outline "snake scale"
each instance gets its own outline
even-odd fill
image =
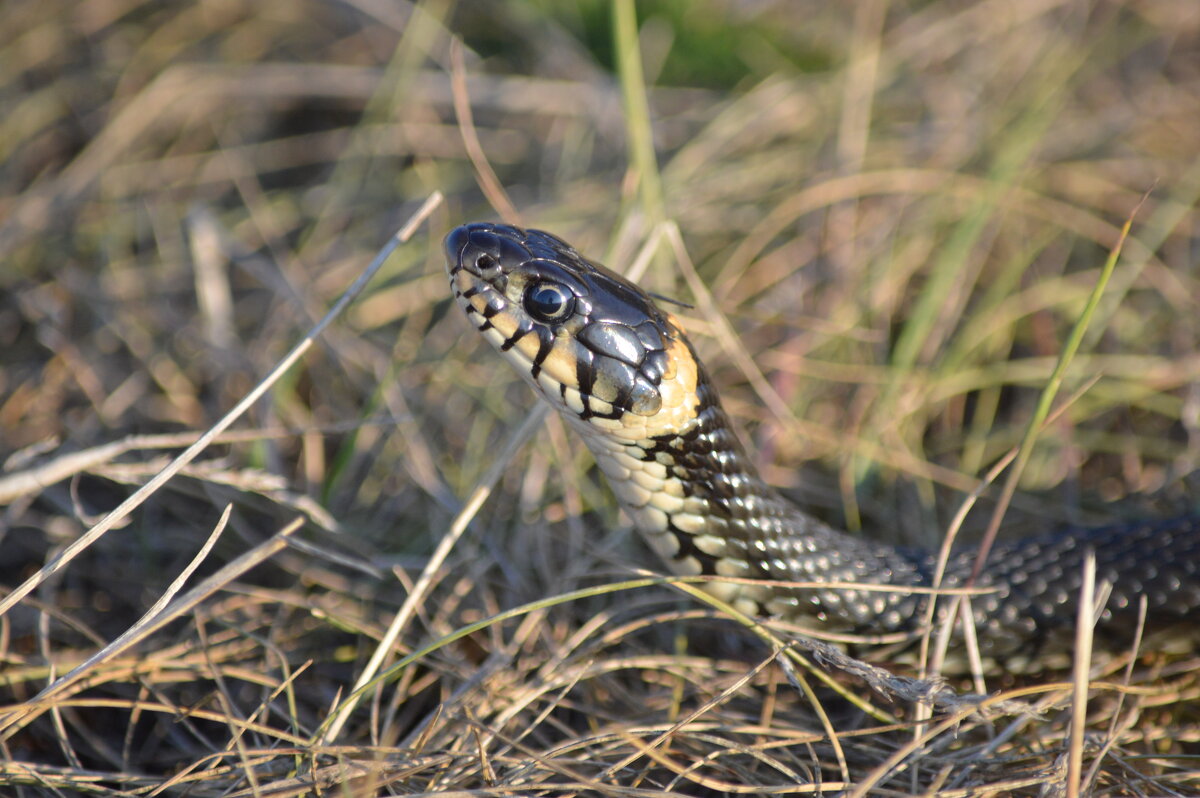
[[[860,634],[919,633],[930,594],[904,590],[934,585],[935,559],[931,552],[889,545],[841,532],[809,515],[765,484],[750,462],[680,324],[643,290],[547,232],[476,222],[453,229],[443,242],[453,296],[472,324],[581,435],[636,528],[675,573],[739,578],[735,581],[709,580],[704,588],[744,612],[798,622],[817,629]],[[1200,517],[1083,530],[1063,530],[995,544],[975,585],[992,591],[972,598],[971,613],[983,662],[1013,672],[1063,666],[1071,654],[1085,551],[1097,553],[1097,577],[1113,587],[1096,627],[1096,650],[1130,648],[1143,596],[1155,647],[1181,651],[1194,647],[1200,630]],[[967,546],[951,555],[940,585],[950,587],[966,584],[978,553]],[[837,586],[836,582],[894,586],[896,591]],[[816,587],[765,584],[747,580],[821,583]]]

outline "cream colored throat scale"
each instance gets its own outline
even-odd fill
[[[931,586],[935,567],[930,551],[892,546],[840,532],[810,516],[764,484],[747,458],[693,349],[678,322],[640,288],[546,232],[480,222],[455,228],[444,241],[453,296],[472,324],[582,436],[637,529],[673,571],[747,579],[823,583],[816,589],[711,581],[706,588],[747,613],[779,617],[832,631],[866,634],[919,633],[929,594],[842,588],[833,583],[868,583],[906,588]],[[1200,633],[1200,517],[1085,530],[1063,530],[995,545],[977,586],[995,591],[972,599],[973,618],[984,660],[1012,671],[1061,666],[1073,647],[1076,608],[1085,550],[1097,552],[1097,578],[1114,586],[1097,629],[1097,649],[1126,650],[1132,644],[1141,596],[1146,598],[1149,625],[1166,647],[1191,647]],[[947,588],[965,583],[977,554],[969,548],[952,555],[942,583]]]

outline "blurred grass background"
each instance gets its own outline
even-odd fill
[[[452,518],[533,402],[529,392],[449,309],[439,239],[461,221],[493,218],[465,149],[452,99],[451,39],[462,39],[474,131],[523,223],[551,230],[622,270],[653,227],[628,148],[645,129],[623,112],[610,4],[184,0],[11,0],[0,17],[0,479],[131,436],[204,430],[230,408],[343,292],[392,232],[435,190],[446,200],[304,361],[237,425],[242,438],[216,446],[114,530],[0,619],[0,716],[118,636],[160,596],[232,502],[230,527],[196,578],[257,545],[298,514],[311,550],[288,550],[208,596],[192,613],[91,672],[87,682],[5,732],[0,776],[22,794],[265,793],[485,790],[716,793],[876,780],[893,794],[952,787],[1032,794],[1053,778],[1067,723],[1055,713],[987,750],[987,722],[922,749],[923,764],[874,772],[912,733],[885,729],[832,744],[810,709],[767,667],[742,688],[737,682],[768,653],[662,588],[574,602],[489,627],[403,671],[331,741],[313,742],[317,728],[352,685]],[[1126,219],[1148,195],[1065,391],[1094,382],[1040,438],[1008,521],[1017,534],[1052,524],[1195,511],[1200,440],[1200,5],[1191,0],[817,3],[797,0],[639,2],[638,27],[665,218],[677,223],[716,309],[682,316],[768,478],[831,521],[907,544],[936,545],[964,493],[1022,434],[1057,355]],[[518,454],[403,632],[397,656],[499,610],[627,573],[652,559],[626,531],[581,446],[550,420]],[[11,591],[161,467],[176,448],[139,440],[63,479],[9,496],[0,521],[0,590]],[[1091,782],[1099,793],[1200,792],[1194,663],[1153,669],[1157,691],[1093,719],[1099,731],[1117,716],[1122,731]],[[694,302],[677,264],[661,259],[643,282],[650,290]],[[702,706],[708,708],[664,745],[658,735]],[[836,715],[848,730],[864,721],[848,709]]]

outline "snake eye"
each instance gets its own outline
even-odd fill
[[[573,307],[574,296],[565,286],[552,282],[539,282],[532,285],[527,289],[524,295],[524,306],[527,312],[534,318],[540,321],[547,322],[557,321],[569,315]]]

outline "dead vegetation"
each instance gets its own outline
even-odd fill
[[[971,705],[923,715],[840,672],[823,685],[738,623],[638,570],[653,561],[625,529],[581,448],[556,421],[526,420],[532,396],[449,308],[438,242],[453,223],[498,215],[484,203],[454,107],[451,38],[461,36],[474,136],[524,222],[555,231],[622,268],[653,229],[654,207],[635,191],[625,144],[649,133],[622,110],[603,1],[549,17],[541,4],[337,4],[318,2],[55,0],[5,5],[0,54],[0,603],[0,792],[17,795],[689,794],[1055,795],[1078,787],[1097,795],[1200,795],[1200,681],[1196,658],[1145,655],[1096,670],[1083,708],[1063,673],[986,681],[983,691],[1038,711],[1011,713]],[[979,477],[1016,444],[1122,225],[1149,191],[1062,394],[1075,399],[1040,435],[1005,523],[1017,535],[1045,525],[1197,511],[1200,422],[1200,8],[1191,0],[829,4],[781,2],[648,5],[641,35],[665,216],[679,227],[701,281],[689,283],[675,258],[653,262],[646,285],[697,304],[684,318],[769,478],[831,520],[889,539],[935,546]],[[437,191],[443,199],[303,358],[193,460],[121,518],[105,518],[244,398],[356,280],[381,245]],[[963,534],[979,534],[994,498],[986,493]],[[1071,731],[1072,710],[1086,711],[1086,729]],[[1072,745],[1084,770],[1067,777]]]

